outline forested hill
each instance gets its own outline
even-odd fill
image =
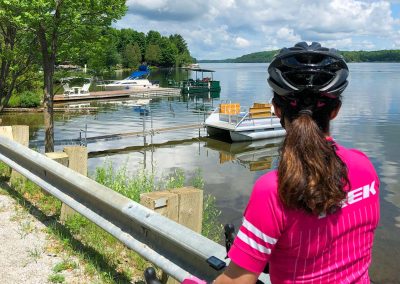
[[[400,62],[400,50],[380,50],[378,51],[342,51],[340,52],[344,57],[347,62]],[[266,51],[253,53],[244,55],[240,57],[232,59],[216,60],[200,60],[197,62],[234,63],[263,63],[270,62],[274,55],[279,51],[276,50],[272,51]]]

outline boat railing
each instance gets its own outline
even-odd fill
[[[221,103],[218,108],[214,109],[213,113],[217,114],[219,115],[219,119],[222,121],[228,122],[230,124],[237,124],[238,121],[242,119],[243,115],[247,114],[242,105],[241,107],[239,103],[231,103],[230,101],[226,100],[222,100]]]
[[[262,119],[265,121],[269,119],[271,126],[273,123],[273,119],[277,117],[274,114],[273,106],[270,104],[266,104],[254,103],[250,108],[246,109],[246,112],[241,112],[240,117],[241,115],[241,120],[237,122],[236,126],[234,127],[239,127],[244,121],[249,122],[254,124],[252,125],[256,125],[256,122]],[[245,113],[245,115],[242,114]]]
[[[236,127],[238,127],[244,120],[249,119],[249,112],[247,111],[243,117],[241,119],[235,126]]]

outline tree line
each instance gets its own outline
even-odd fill
[[[146,34],[129,29],[118,30],[112,27],[112,23],[120,19],[127,11],[126,0],[0,0],[0,112],[6,106],[12,96],[27,90],[29,91],[41,89],[43,93],[43,109],[45,129],[45,152],[52,152],[54,148],[54,134],[53,111],[54,85],[57,64],[68,62],[77,65],[87,65],[89,69],[96,73],[118,67],[134,68],[144,60],[153,65],[171,67],[193,62],[185,41],[181,36],[176,34],[166,37],[155,31],[151,31]]]
[[[381,50],[377,51],[339,51],[343,56],[347,62],[400,62],[400,50]],[[220,60],[199,60],[199,62],[232,63],[267,63],[271,62],[273,58],[280,50],[274,50],[272,51],[266,51],[247,54],[237,58]]]
[[[143,61],[149,65],[161,67],[179,67],[196,61],[191,56],[186,42],[182,36],[178,34],[174,34],[169,36],[164,36],[156,31],[149,31],[147,34],[130,29],[116,29],[111,27],[103,30],[100,40],[94,43],[96,46],[95,52],[82,50],[73,61],[82,66],[86,64],[97,73],[119,67],[133,69],[138,67]]]

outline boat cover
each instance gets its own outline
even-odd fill
[[[134,79],[139,78],[146,76],[150,74],[150,71],[146,65],[140,65],[137,71],[132,72],[129,77],[130,79]]]

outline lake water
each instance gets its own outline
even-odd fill
[[[400,258],[400,152],[399,148],[400,136],[400,97],[399,93],[400,71],[400,64],[363,63],[350,65],[350,83],[344,95],[343,105],[339,115],[332,124],[332,136],[344,146],[357,148],[365,152],[371,159],[377,170],[381,180],[381,221],[376,233],[373,255],[373,262],[370,272],[372,280],[376,283],[400,283],[400,271],[398,262]],[[204,130],[191,129],[157,134],[145,139],[132,137],[87,145],[90,153],[89,172],[93,173],[96,166],[101,165],[105,160],[112,161],[115,166],[126,164],[129,171],[134,173],[143,168],[154,172],[158,177],[167,175],[179,168],[184,169],[189,180],[196,170],[200,169],[205,182],[205,192],[216,197],[217,205],[222,212],[221,222],[239,224],[254,181],[274,166],[280,141],[260,141],[252,143],[237,143],[231,144],[207,138]],[[266,64],[202,64],[201,67],[215,70],[214,78],[221,81],[221,93],[215,97],[210,95],[155,99],[150,102],[150,114],[146,117],[133,110],[132,102],[126,101],[121,103],[111,102],[99,105],[99,111],[91,114],[57,114],[55,118],[55,140],[76,139],[86,129],[88,137],[108,134],[141,131],[145,122],[145,129],[153,129],[204,122],[204,110],[209,110],[215,107],[222,101],[238,102],[246,107],[255,102],[264,102],[270,99],[271,93],[267,86]],[[3,124],[29,124],[32,144],[43,139],[43,120],[41,114],[2,115]],[[169,77],[184,78],[185,72],[180,71],[162,70],[152,74],[151,80],[159,80],[163,85]]]

